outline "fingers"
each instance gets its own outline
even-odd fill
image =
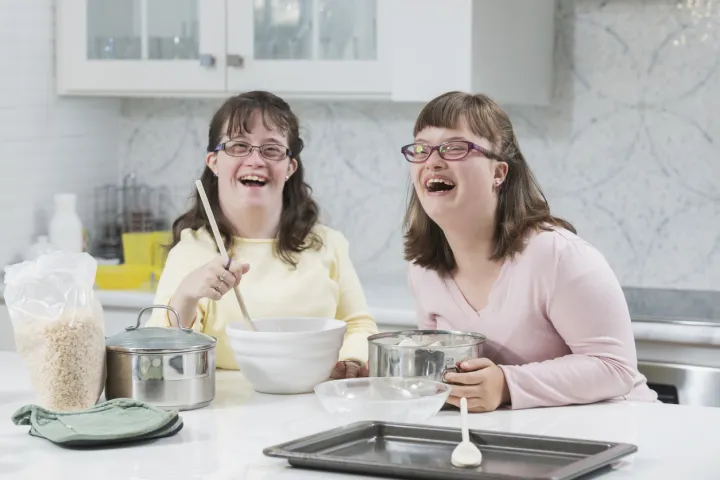
[[[228,263],[224,261],[222,257],[218,257],[208,264],[208,274],[206,277],[206,283],[213,289],[220,292],[221,297],[234,286],[238,286],[242,275],[248,272],[250,268],[249,264],[238,262],[230,262],[228,268]],[[208,298],[218,299],[215,296],[209,296]]]
[[[484,392],[482,388],[478,385],[468,386],[460,386],[452,385],[450,396],[471,398],[476,397],[482,397]]]
[[[459,368],[467,372],[479,370],[490,367],[495,365],[492,361],[486,358],[477,358],[460,362]]]
[[[474,397],[466,397],[468,405],[468,412],[477,413],[481,413],[493,411],[496,409],[490,405],[485,402],[482,398]],[[446,403],[456,406],[458,408],[460,408],[460,401],[462,396],[457,396],[451,395],[448,399]]]
[[[444,378],[448,383],[464,385],[476,385],[480,384],[484,381],[486,377],[486,373],[482,370],[476,370],[478,371],[464,372],[459,373],[449,372],[445,373]]]
[[[358,376],[358,372],[360,368],[361,367],[357,364],[353,362],[348,362],[344,364],[346,369],[345,372],[345,378],[355,378]]]
[[[337,362],[331,374],[331,379],[341,379],[345,378],[345,375],[346,367],[344,362]]]
[[[230,286],[237,286],[239,283],[242,276],[243,275],[248,272],[250,267],[249,264],[238,262],[232,262],[228,271],[228,272],[232,274],[233,280]]]
[[[201,293],[202,297],[217,301],[221,299],[223,295],[222,293],[214,288],[210,287],[205,287],[202,291]]]
[[[354,362],[350,361],[346,362],[340,361],[335,364],[330,379],[339,379],[363,377],[367,377],[369,373],[367,366],[361,366]]]
[[[222,257],[218,257],[213,263],[213,270],[215,274],[231,287],[238,285],[243,274],[247,273],[250,268],[249,264],[236,261],[230,261],[228,269],[228,263],[223,261]]]

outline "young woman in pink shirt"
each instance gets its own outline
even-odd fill
[[[621,286],[602,254],[577,235],[571,223],[551,215],[547,202],[522,153],[507,114],[489,97],[452,91],[434,99],[422,109],[414,128],[414,143],[402,147],[402,153],[411,164],[412,191],[405,218],[405,259],[410,262],[408,275],[418,311],[420,328],[477,331],[487,336],[483,358],[464,362],[459,373],[448,373],[445,380],[453,384],[449,402],[459,407],[460,397],[467,397],[470,412],[493,411],[503,404],[514,409],[589,403],[612,399],[656,401],[657,396],[637,369],[636,352],[629,313]]]

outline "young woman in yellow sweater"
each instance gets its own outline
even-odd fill
[[[218,368],[237,369],[225,332],[226,325],[241,318],[242,313],[234,296],[227,291],[239,283],[250,314],[255,318],[289,316],[336,318],[347,323],[347,333],[332,377],[339,378],[367,375],[367,337],[377,332],[375,321],[369,313],[363,291],[348,252],[348,243],[341,233],[320,224],[318,220],[319,209],[304,178],[303,166],[300,156],[304,144],[299,135],[298,119],[284,100],[267,92],[255,91],[228,98],[214,116],[210,125],[205,168],[201,178],[227,249],[232,258],[229,266],[223,263],[216,246],[199,196],[195,193],[193,206],[173,223],[173,242],[156,293],[155,303],[170,305],[178,311],[182,325],[212,335],[218,339],[216,358]],[[147,323],[154,326],[175,326],[176,320],[164,310],[156,309]]]

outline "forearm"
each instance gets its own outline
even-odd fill
[[[187,328],[191,328],[197,318],[198,300],[183,296],[176,293],[170,300],[169,306],[176,310],[180,319],[181,326]],[[177,326],[177,320],[173,314],[168,315],[169,322],[171,326]]]
[[[368,358],[368,345],[367,338],[372,335],[378,333],[377,325],[372,317],[365,315],[360,315],[347,319],[343,319],[348,325],[342,348],[341,348],[339,360],[358,360],[362,362],[366,362]]]
[[[510,396],[511,408],[516,409],[593,403],[629,394],[634,385],[634,370],[620,358],[601,357],[578,354],[571,354],[552,360],[516,366],[500,365],[504,373]]]

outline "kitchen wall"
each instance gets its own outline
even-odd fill
[[[625,285],[720,289],[720,160],[715,142],[720,130],[716,112],[720,106],[719,46],[720,22],[715,1],[629,0],[561,0],[558,11],[557,88],[552,108],[509,108],[525,153],[539,177],[555,212],[572,220],[582,235],[602,250]],[[37,233],[42,233],[52,208],[52,193],[67,190],[81,194],[80,212],[86,224],[92,223],[93,188],[134,170],[145,183],[170,185],[174,213],[181,211],[202,165],[207,123],[218,101],[77,99],[54,96],[52,0],[4,0],[0,5],[0,162],[0,219],[4,228],[0,259],[3,264],[16,259]],[[400,145],[409,141],[413,121],[421,106],[374,103],[295,102],[308,145],[303,157],[327,222],[343,231],[350,239],[358,270],[364,275],[403,275],[400,226],[407,189],[407,166],[398,153]]]
[[[0,245],[0,266],[16,261],[33,240],[35,235],[47,232],[47,223],[53,211],[52,197],[54,193],[68,191],[80,195],[78,210],[84,223],[90,226],[93,220],[92,208],[93,186],[114,181],[118,177],[117,150],[120,100],[56,98],[54,85],[53,0],[1,0],[0,5],[0,128],[0,224],[3,230]]]
[[[523,149],[538,176],[555,213],[572,220],[581,234],[606,255],[624,285],[720,289],[720,161],[716,138],[720,137],[720,76],[718,72],[720,21],[716,2],[656,0],[578,1],[562,0],[558,9],[557,84],[554,105],[548,108],[509,108]],[[398,148],[411,140],[412,123],[421,106],[372,103],[295,103],[295,108],[303,124],[308,147],[303,156],[327,222],[343,231],[350,239],[357,268],[363,275],[403,274],[400,227],[407,187],[407,168]],[[134,171],[148,183],[167,183],[173,187],[173,208],[179,213],[192,189],[192,179],[201,172],[208,121],[219,101],[127,100],[123,102],[120,159],[125,172]]]

